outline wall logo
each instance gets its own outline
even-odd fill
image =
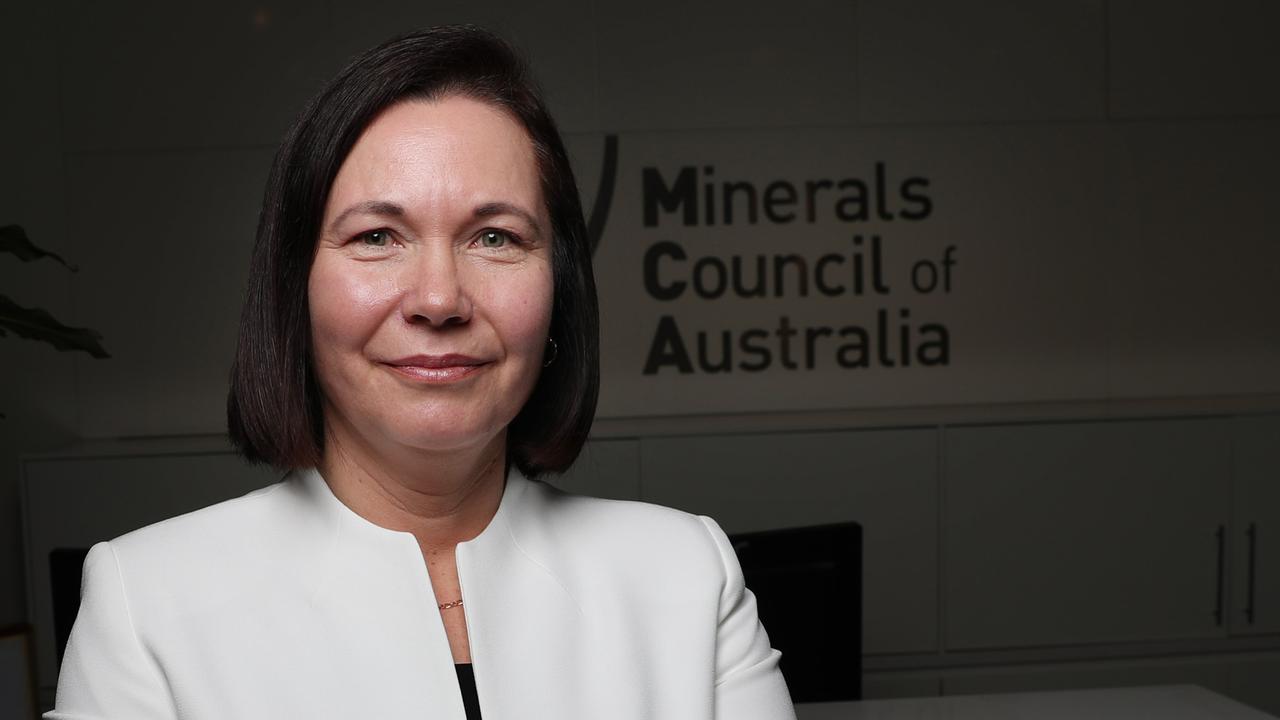
[[[638,189],[637,206],[625,208],[624,220],[639,220],[638,227],[615,228],[614,235],[646,243],[637,268],[643,296],[625,301],[633,304],[646,297],[664,307],[650,324],[648,348],[637,371],[646,376],[872,368],[938,367],[951,363],[951,332],[944,323],[918,321],[902,296],[952,293],[958,248],[950,244],[938,255],[901,262],[901,250],[886,239],[892,224],[925,222],[936,212],[932,180],[920,174],[899,173],[885,161],[874,161],[860,173],[837,177],[788,178],[774,170],[764,179],[722,176],[712,163],[639,163],[637,178],[626,175],[624,187]],[[601,245],[620,173],[618,136],[608,134],[588,230],[593,256]],[[848,299],[849,322],[832,322],[832,299]],[[698,327],[721,317],[728,327]],[[831,237],[832,228],[849,228],[845,238]],[[704,312],[713,303],[718,312]]]

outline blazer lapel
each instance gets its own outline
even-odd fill
[[[319,509],[325,531],[314,537],[316,564],[308,612],[317,614],[316,633],[326,637],[315,645],[330,657],[301,659],[304,663],[323,667],[314,690],[320,696],[341,697],[352,708],[327,708],[324,717],[415,717],[433,720],[465,720],[465,712],[449,645],[419,545],[412,533],[390,530],[371,523],[341,503],[315,469],[301,472],[306,502]]]
[[[477,691],[484,720],[532,720],[588,717],[590,708],[597,707],[607,689],[589,680],[599,668],[591,668],[593,634],[585,629],[582,607],[553,570],[555,544],[540,486],[511,469],[498,510],[488,526],[474,539],[457,545],[455,552]],[[325,632],[332,635],[328,644],[351,676],[376,683],[378,690],[367,695],[364,717],[404,717],[406,712],[433,720],[466,720],[455,668],[420,547],[411,533],[382,528],[361,517],[336,498],[315,469],[300,472],[305,500],[324,520],[310,523],[317,549],[312,602],[328,619]]]
[[[501,505],[491,524],[476,538],[458,545],[456,553],[478,695],[484,720],[585,717],[592,700],[576,680],[585,678],[579,663],[593,655],[583,644],[590,641],[582,631],[583,613],[577,601],[541,558],[544,544],[540,540],[539,487],[512,469]]]

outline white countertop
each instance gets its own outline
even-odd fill
[[[801,704],[796,706],[798,720],[1244,720],[1278,720],[1273,716],[1195,685],[1173,685],[1089,690],[954,696],[851,702]]]

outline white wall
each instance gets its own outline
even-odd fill
[[[1214,397],[1244,393],[1272,403],[1280,387],[1270,364],[1280,350],[1280,217],[1270,210],[1280,192],[1280,49],[1267,30],[1280,25],[1280,9],[1270,2],[994,2],[960,5],[939,0],[764,3],[712,2],[417,3],[388,0],[333,0],[326,5],[291,0],[273,3],[9,3],[0,8],[0,26],[10,30],[0,48],[0,223],[21,222],[35,241],[80,265],[74,276],[48,261],[28,266],[0,256],[0,292],[102,333],[113,360],[101,361],[13,338],[0,339],[0,428],[0,624],[25,617],[15,476],[18,456],[85,438],[222,432],[226,374],[262,185],[274,146],[302,102],[354,52],[403,29],[439,22],[476,21],[499,30],[527,49],[571,144],[589,154],[604,133],[769,132],[821,127],[881,129],[905,137],[966,128],[1052,138],[1056,131],[1101,133],[1120,149],[1106,157],[1137,193],[1112,196],[1125,217],[1138,218],[1103,254],[1137,284],[1109,313],[1116,351],[1148,359],[1108,379],[1114,396]],[[594,171],[585,171],[580,183],[589,191]]]

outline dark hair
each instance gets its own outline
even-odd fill
[[[508,111],[529,133],[538,163],[543,196],[552,223],[553,306],[550,333],[557,347],[553,362],[543,369],[530,397],[508,428],[507,460],[528,477],[566,470],[578,456],[594,416],[599,386],[598,311],[591,259],[580,200],[562,140],[520,57],[509,45],[487,31],[471,26],[442,26],[399,36],[357,57],[310,102],[286,136],[275,157],[266,188],[256,236],[228,396],[228,424],[231,440],[245,458],[286,469],[316,466],[322,455],[325,440],[320,387],[314,377],[307,287],[326,200],[336,173],[362,132],[381,111],[398,101],[464,95]]]

